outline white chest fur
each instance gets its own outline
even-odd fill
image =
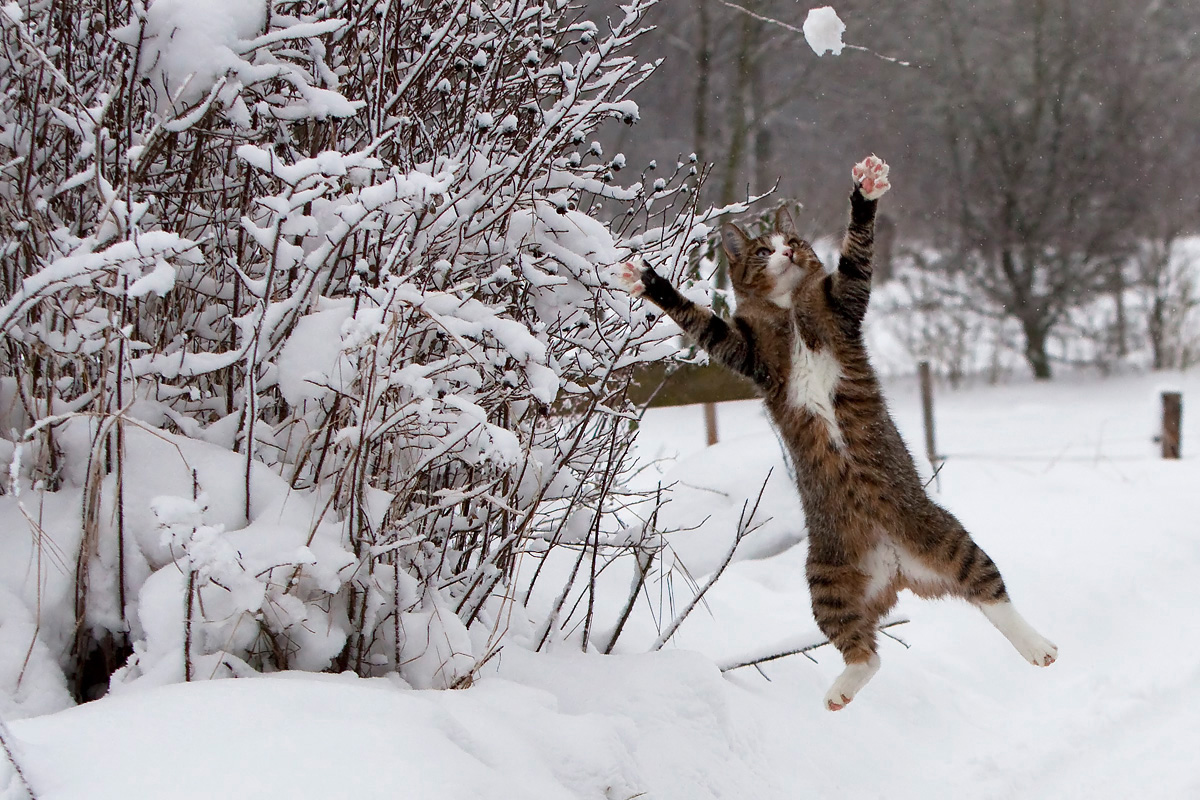
[[[816,351],[807,347],[800,336],[796,336],[792,356],[790,380],[788,388],[788,398],[793,407],[805,409],[826,423],[830,437],[838,448],[844,445],[844,440],[836,419],[834,401],[837,386],[842,377],[841,365],[827,347]]]

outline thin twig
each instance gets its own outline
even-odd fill
[[[722,673],[748,666],[754,666],[794,655],[804,655],[811,660],[816,661],[807,653],[832,643],[827,639],[821,641],[796,648],[720,667]],[[899,619],[879,627],[878,631],[902,644],[907,648],[911,647],[907,643],[891,634],[886,632],[886,629],[907,623],[909,619]]]
[[[721,576],[730,563],[736,550],[745,536],[760,526],[749,527],[758,509],[767,484],[773,471],[773,467],[767,474],[759,490],[753,506],[746,515],[748,499],[743,505],[734,541],[721,564],[704,585],[693,597],[684,608],[660,634],[650,649],[656,652],[668,641],[691,612],[701,601],[706,593]]]
[[[933,473],[923,486],[923,488],[928,488],[938,477],[946,462],[944,457],[940,459]]]
[[[886,628],[891,627],[897,624],[902,624],[902,621],[883,626],[878,631],[883,635],[895,641],[903,646],[907,649],[911,649],[911,645],[901,638],[887,631]]]
[[[655,553],[654,549],[647,547],[643,542],[634,548],[634,565],[636,572],[631,592],[604,649],[604,654],[610,654],[620,636],[645,583],[646,578],[650,571]],[[657,535],[657,520],[659,511],[662,505],[662,485],[659,483],[655,499],[655,505],[649,521],[644,527],[643,538],[648,534]]]
[[[803,36],[805,32],[801,29],[777,19],[760,14],[728,0],[719,0],[723,5],[746,14],[760,21],[772,24]],[[896,58],[883,55],[866,47],[847,43],[842,43],[845,48],[861,51],[874,56],[882,60],[906,67],[920,68],[920,65]]]
[[[37,800],[37,796],[34,792],[14,752],[17,748],[15,738],[4,720],[0,716],[0,746],[13,767],[18,780],[28,796],[29,800]]]

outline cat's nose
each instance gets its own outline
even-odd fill
[[[793,251],[790,247],[783,250],[782,255],[786,258],[791,259],[793,255]]]

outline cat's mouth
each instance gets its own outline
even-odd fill
[[[800,271],[800,265],[791,260],[778,259],[774,259],[767,266],[767,272],[773,278],[778,279],[792,272]]]
[[[801,266],[794,263],[785,262],[778,265],[772,265],[773,269],[768,269],[771,274],[773,285],[771,296],[778,304],[777,298],[787,297],[799,286],[803,279],[804,272]]]

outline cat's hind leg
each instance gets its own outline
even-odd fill
[[[852,701],[859,691],[873,678],[880,666],[880,657],[876,654],[872,654],[867,661],[851,663],[847,663],[845,668],[825,695],[824,702],[827,709],[833,711],[840,710]]]
[[[841,654],[846,666],[824,697],[824,705],[828,710],[837,711],[848,705],[878,671],[881,663],[876,651],[876,626],[881,615],[879,598],[869,602],[867,596],[872,577],[861,570],[845,565],[809,561],[807,571],[814,616],[820,629]],[[895,591],[889,586],[884,591],[890,591],[894,603]]]
[[[1058,655],[1058,649],[1055,644],[1043,636],[1026,621],[1009,600],[976,604],[991,623],[1006,637],[1023,658],[1036,666],[1048,666],[1054,663]]]
[[[1033,628],[1016,609],[1010,599],[999,569],[983,549],[979,547],[953,515],[938,507],[942,546],[938,570],[947,582],[948,593],[962,597],[978,607],[987,618],[1009,641],[1024,659],[1036,666],[1049,666],[1057,659],[1058,649],[1056,645]]]

